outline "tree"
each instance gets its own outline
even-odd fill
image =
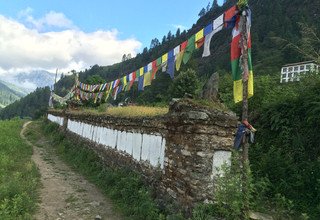
[[[176,36],[177,38],[180,37],[181,31],[179,27],[176,32]]]
[[[213,1],[212,9],[216,9],[219,5],[218,6],[218,1],[216,0]]]
[[[127,57],[125,53],[122,58],[122,62],[126,61],[127,59]]]
[[[150,49],[152,49],[158,46],[160,46],[160,41],[156,38],[155,38],[151,40]]]
[[[206,13],[208,13],[211,9],[211,3],[209,2],[206,8]]]
[[[105,79],[104,79],[99,75],[93,75],[89,77],[85,82],[88,84],[92,85],[105,83],[106,82]]]
[[[181,98],[187,93],[193,95],[195,95],[197,90],[199,86],[199,82],[195,71],[191,69],[186,70],[188,71],[182,72],[180,73],[174,81],[170,88],[172,98]]]
[[[206,9],[204,8],[202,8],[198,15],[200,18],[204,16],[206,13]]]
[[[166,36],[163,36],[162,40],[162,44],[165,44],[163,43],[167,42],[167,40]]]
[[[167,35],[167,41],[171,41],[174,37],[171,32],[170,30]]]

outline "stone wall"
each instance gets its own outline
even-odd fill
[[[63,113],[54,111],[48,112],[48,119],[65,127],[66,133],[75,138],[85,140],[90,147],[97,152],[102,160],[109,166],[126,167],[141,173],[154,187],[161,198],[171,198],[184,209],[187,210],[197,202],[210,201],[214,200],[214,179],[218,173],[217,169],[224,163],[230,163],[231,149],[237,124],[237,119],[234,114],[223,110],[200,107],[189,102],[176,102],[171,105],[169,113],[164,117],[141,118],[122,118],[103,115],[95,115],[67,112]]]

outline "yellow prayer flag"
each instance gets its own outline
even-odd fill
[[[197,34],[196,32],[195,41],[196,42],[200,40],[204,37],[204,29],[201,29]]]
[[[124,76],[122,80],[124,88],[127,84],[127,76]]]
[[[140,72],[139,76],[145,75],[144,74],[144,67],[142,67],[140,68]]]
[[[162,63],[163,63],[167,62],[168,58],[168,53],[167,53],[163,55],[162,58]]]
[[[152,85],[151,84],[151,72],[148,72],[144,74],[144,87]]]
[[[182,51],[177,55],[176,64],[176,70],[179,71],[181,66],[182,61],[184,53],[184,51]]]

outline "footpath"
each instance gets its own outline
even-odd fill
[[[120,214],[113,211],[112,204],[97,187],[89,182],[82,176],[75,172],[62,161],[58,157],[55,152],[54,149],[50,148],[48,143],[44,137],[39,139],[34,145],[24,135],[31,122],[28,122],[23,125],[20,135],[27,143],[33,147],[33,156],[32,158],[39,170],[41,175],[42,188],[40,190],[40,194],[39,209],[35,216],[35,219],[44,220],[65,220],[88,220],[98,219],[107,220],[118,220],[123,219]]]

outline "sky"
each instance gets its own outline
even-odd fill
[[[105,0],[53,0],[0,0],[0,76],[12,75],[37,69],[42,69],[54,72],[56,68],[66,73],[73,69],[81,70],[97,64],[102,66],[120,62],[123,54],[130,53],[134,56],[145,47],[149,47],[152,39],[156,37],[161,41],[162,37],[167,34],[170,29],[174,35],[178,27],[182,29],[188,29],[197,21],[199,11],[208,4],[210,0],[187,1],[183,0],[141,0],[129,1],[119,0],[115,1]]]

